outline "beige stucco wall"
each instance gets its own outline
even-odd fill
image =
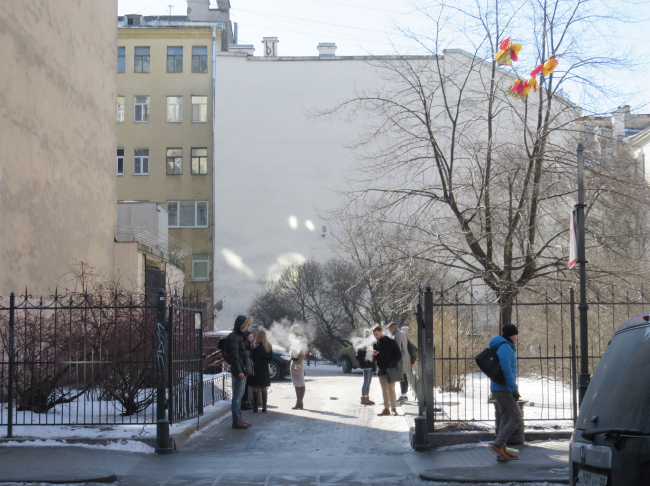
[[[213,177],[212,148],[212,32],[209,27],[193,28],[172,27],[168,28],[145,28],[125,27],[118,30],[118,46],[125,47],[125,73],[118,74],[118,96],[125,96],[125,122],[117,124],[117,146],[125,151],[124,175],[117,175],[117,200],[155,201],[166,207],[167,201],[191,200],[198,201],[208,201],[208,228],[169,228],[169,234],[192,247],[194,253],[212,255],[214,223],[212,184]],[[191,148],[208,148],[208,175],[191,175]],[[166,175],[166,152],[167,148],[182,148],[183,166],[183,175]],[[183,114],[181,123],[167,123],[166,118],[166,96],[183,96]],[[199,291],[206,300],[212,300],[212,282],[191,282],[192,268],[192,256],[188,255],[183,262],[186,269],[186,278],[193,292]],[[183,73],[166,73],[167,46],[183,46]],[[204,73],[191,73],[192,46],[208,46],[208,71]],[[191,95],[208,97],[208,121],[204,123],[192,123]],[[149,148],[149,175],[133,175],[133,148]],[[150,46],[150,73],[134,73],[134,50],[136,46]],[[134,96],[150,96],[150,121],[146,123],[134,123]],[[220,35],[220,29],[216,29],[217,40]],[[113,174],[115,178],[116,169],[113,161]]]
[[[145,260],[144,255],[138,249],[138,241],[132,242],[116,242],[114,246],[115,260],[115,273],[116,278],[125,289],[134,291],[143,292],[145,280]]]
[[[115,171],[114,167],[116,138],[114,121],[116,89],[116,0],[81,2],[74,0],[31,0],[4,2],[0,11],[0,168],[0,224],[0,296],[29,287],[32,294],[47,294],[58,282],[61,289],[66,280],[57,280],[73,269],[75,262],[84,262],[109,275],[113,267],[113,237],[116,214]]]

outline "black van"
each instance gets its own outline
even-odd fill
[[[570,484],[577,486],[650,486],[650,314],[642,314],[628,320],[619,327],[601,359],[586,392],[570,443]]]

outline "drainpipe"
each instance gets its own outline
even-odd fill
[[[217,28],[215,24],[212,27],[213,38],[212,53],[212,127],[212,149],[213,171],[212,175],[213,179],[212,190],[212,207],[213,223],[212,227],[213,231],[213,249],[212,253],[213,267],[213,275],[211,289],[212,295],[211,297],[214,304],[215,278],[215,271],[216,226],[216,215],[215,211],[216,205],[216,154],[215,131],[216,109],[216,69],[217,47]],[[213,312],[212,307],[209,312]],[[209,317],[212,319],[212,315]]]

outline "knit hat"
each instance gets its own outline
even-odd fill
[[[502,332],[503,337],[509,338],[510,337],[516,335],[518,335],[518,330],[516,326],[512,324],[508,324],[503,327]]]

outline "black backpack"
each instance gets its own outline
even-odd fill
[[[220,339],[217,344],[218,349],[221,350],[222,356],[224,360],[226,363],[231,364],[231,358],[227,353],[228,350],[227,341],[232,335],[232,333],[230,334],[224,338]]]
[[[497,354],[497,351],[500,346],[507,343],[500,343],[495,349],[488,347],[475,357],[475,360],[480,370],[492,380],[498,384],[503,384],[506,382],[502,367]]]

